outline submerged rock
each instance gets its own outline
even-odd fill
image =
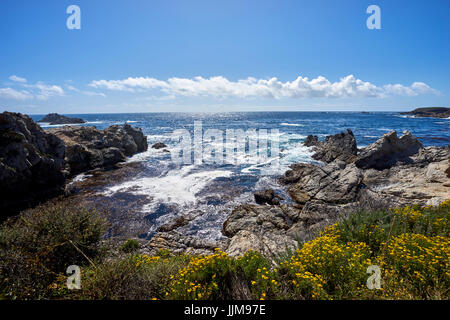
[[[165,148],[168,146],[166,145],[165,144],[161,142],[158,142],[152,145],[153,150],[154,149],[158,149]]]
[[[64,141],[66,145],[66,170],[70,176],[89,170],[100,167],[107,167],[115,164],[119,162],[125,161],[126,157],[141,152],[146,151],[148,147],[147,140],[141,129],[132,127],[128,124],[122,125],[114,125],[104,130],[100,130],[94,127],[81,127],[67,126],[60,128],[50,129],[49,131]]]
[[[19,113],[3,112],[0,116],[0,192],[1,196],[0,207],[1,216],[15,214],[20,210],[35,205],[52,197],[63,193],[65,180],[62,170],[65,152],[65,147],[62,141],[54,135],[47,133],[29,117]]]
[[[80,118],[72,118],[55,113],[51,113],[46,115],[43,119],[42,119],[37,122],[45,122],[51,124],[49,125],[69,124],[78,124],[85,123],[86,121]]]

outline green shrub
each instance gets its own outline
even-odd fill
[[[82,270],[81,286],[81,290],[74,292],[71,298],[86,299],[99,299],[128,300],[137,299],[141,300],[160,299],[164,299],[168,288],[175,274],[189,262],[191,256],[185,255],[171,255],[164,258],[157,256],[151,257],[144,255],[127,255],[126,257],[104,262],[95,267],[89,266]]]
[[[122,245],[120,249],[124,252],[129,253],[130,253],[134,252],[140,248],[140,245],[138,241],[134,239],[127,239]]]
[[[90,209],[74,204],[63,203],[55,201],[24,212],[18,216],[3,223],[0,227],[0,290],[7,297],[13,299],[33,299],[46,297],[49,287],[60,273],[65,273],[66,268],[70,265],[82,265],[88,263],[88,259],[95,259],[102,252],[99,243],[108,226],[102,214]]]

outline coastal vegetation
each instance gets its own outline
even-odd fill
[[[231,256],[219,249],[209,255],[176,254],[164,249],[152,256],[140,253],[136,241],[129,240],[112,249],[102,237],[108,226],[103,214],[91,209],[56,202],[29,210],[3,223],[0,229],[0,296],[7,299],[232,299],[449,299],[450,273],[450,245],[449,232],[450,220],[450,199],[435,207],[406,206],[392,209],[381,209],[373,211],[359,210],[338,222],[323,229],[319,236],[305,243],[299,243],[298,248],[275,256],[265,256],[255,250],[238,257]],[[65,269],[72,264],[81,266],[81,290],[67,290]],[[379,289],[369,289],[366,285],[369,276],[368,267],[373,265],[378,266],[381,272],[381,285]]]

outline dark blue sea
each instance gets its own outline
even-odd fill
[[[292,164],[298,162],[313,162],[311,150],[302,144],[306,136],[312,134],[324,139],[326,135],[336,134],[349,128],[353,131],[359,148],[369,145],[386,133],[395,129],[400,136],[404,130],[408,130],[418,137],[424,146],[445,146],[450,144],[450,119],[426,118],[413,118],[391,112],[371,112],[367,113],[355,112],[234,112],[232,113],[167,113],[87,114],[67,115],[84,119],[88,122],[82,125],[93,126],[103,129],[111,125],[128,123],[141,128],[147,137],[149,146],[157,142],[164,142],[168,148],[156,150],[151,148],[146,152],[133,156],[128,162],[143,162],[145,169],[131,176],[129,180],[115,185],[108,185],[99,191],[99,196],[112,198],[119,193],[146,196],[147,200],[136,208],[136,216],[151,221],[151,226],[138,236],[150,238],[158,227],[181,215],[189,216],[190,223],[178,230],[189,235],[216,239],[221,237],[221,226],[233,207],[241,203],[253,202],[253,192],[270,186],[287,198],[276,179]],[[213,163],[175,163],[171,157],[171,153],[181,140],[174,138],[173,132],[178,129],[186,129],[194,140],[194,121],[201,121],[203,134],[210,128],[223,133],[224,143],[226,130],[235,129],[256,130],[256,136],[266,141],[269,150],[274,138],[279,142],[279,157],[276,162],[270,153],[265,161],[245,163],[245,159],[250,156],[248,150],[236,150],[236,156],[242,160],[241,164]],[[222,147],[221,140],[210,140],[203,142],[203,148]],[[33,120],[40,120],[44,115],[32,115]],[[43,128],[58,127],[40,123]],[[267,129],[267,136],[257,135]],[[90,178],[88,174],[74,179]]]

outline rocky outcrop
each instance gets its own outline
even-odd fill
[[[361,171],[353,164],[346,164],[342,161],[334,162],[322,167],[311,164],[298,164],[285,174],[286,177],[295,176],[296,180],[281,179],[280,182],[290,185],[287,190],[292,199],[299,204],[304,204],[312,199],[319,200],[328,203],[340,204],[354,202],[361,187],[362,177]]]
[[[165,148],[168,146],[166,145],[165,144],[161,142],[158,142],[152,145],[153,150],[154,149],[158,149]]]
[[[418,108],[412,111],[408,112],[403,112],[399,114],[407,115],[410,115],[416,117],[426,117],[445,118],[449,118],[450,116],[450,108],[442,107],[430,107],[426,108]]]
[[[30,117],[17,113],[3,112],[0,116],[0,192],[1,196],[0,207],[0,218],[16,213],[20,210],[39,203],[64,192],[65,179],[62,171],[65,152],[65,147],[62,141],[54,135],[44,132]]]
[[[348,163],[353,162],[356,157],[357,153],[357,147],[356,140],[351,130],[347,128],[347,132],[344,132],[334,135],[327,136],[323,142],[319,141],[317,136],[308,136],[303,144],[306,146],[315,146],[315,154],[313,154],[312,158],[326,163],[329,163],[333,161],[338,160],[344,161]]]
[[[419,140],[408,131],[404,131],[402,136],[399,139],[395,130],[386,134],[381,138],[372,144],[365,148],[363,150],[359,155],[355,163],[358,168],[367,169],[371,168],[380,170],[392,167],[394,165],[398,162],[411,162],[410,156],[415,154],[423,147]]]
[[[131,156],[139,152],[146,151],[148,147],[147,140],[141,129],[132,127],[128,124],[122,125],[114,125],[104,130],[100,130],[95,127],[83,127],[67,126],[48,130],[53,134],[63,140],[66,146],[66,154],[65,158],[67,174],[74,175],[94,168],[111,166],[119,162],[125,161],[127,156]]]
[[[248,250],[257,250],[269,256],[273,255],[295,245],[296,241],[307,241],[317,236],[320,230],[357,210],[365,209],[376,210],[416,203],[422,205],[436,205],[450,197],[449,161],[450,157],[450,147],[431,147],[423,148],[418,139],[408,132],[398,139],[394,131],[382,137],[378,141],[362,150],[355,163],[340,160],[339,156],[325,165],[320,165],[301,163],[293,165],[279,180],[281,184],[286,186],[287,191],[293,202],[280,205],[242,205],[235,208],[223,225],[223,234],[231,239],[226,251],[231,255],[241,255]],[[342,136],[327,140],[338,145],[344,140],[351,141]],[[352,141],[344,152],[351,150],[350,154],[354,156],[354,149]],[[316,145],[316,138],[307,138],[308,145]],[[320,148],[323,143],[319,142],[317,147]]]
[[[81,124],[87,122],[80,118],[70,118],[66,116],[60,115],[56,113],[51,113],[46,115],[43,119],[42,119],[37,122],[43,122],[51,124],[49,125],[69,124]]]

